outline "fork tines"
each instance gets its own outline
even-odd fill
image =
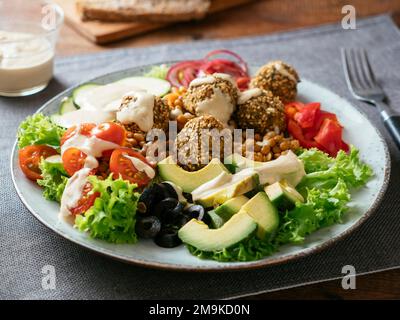
[[[348,85],[356,95],[362,96],[365,95],[377,94],[381,93],[381,89],[375,78],[373,71],[370,64],[366,50],[361,48],[352,48],[350,49],[342,48],[342,55],[343,63],[345,70],[346,78]]]

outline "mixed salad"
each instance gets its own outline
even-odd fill
[[[184,61],[171,66],[163,65],[155,67],[141,77],[131,77],[107,84],[88,83],[77,88],[61,102],[59,113],[48,116],[38,112],[21,122],[18,132],[19,162],[22,173],[43,188],[43,196],[48,200],[60,203],[60,218],[91,237],[113,243],[133,243],[151,238],[159,247],[170,248],[185,244],[191,254],[201,258],[223,261],[249,261],[263,258],[277,251],[282,244],[300,243],[312,232],[341,221],[348,208],[352,190],[363,186],[373,174],[371,168],[360,159],[358,150],[342,140],[343,126],[335,114],[325,111],[320,103],[304,103],[296,100],[299,77],[294,68],[281,61],[272,61],[264,66],[252,77],[244,60],[236,54],[227,50],[217,50],[198,60]]]

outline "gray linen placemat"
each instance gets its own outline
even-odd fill
[[[16,99],[0,98],[0,147],[3,153],[0,162],[0,298],[15,299],[35,299],[40,298],[63,299],[141,299],[164,298],[191,299],[228,298],[340,277],[342,266],[349,264],[354,266],[359,274],[400,266],[400,172],[399,167],[400,155],[384,129],[374,109],[358,103],[352,99],[345,85],[340,58],[339,48],[343,46],[362,46],[368,49],[377,74],[390,98],[390,103],[394,108],[400,109],[400,33],[390,18],[385,15],[357,21],[357,30],[342,30],[339,25],[330,25],[317,28],[273,35],[223,41],[202,41],[186,44],[168,44],[155,47],[112,51],[98,54],[58,59],[56,63],[56,77],[44,92],[31,97]],[[218,48],[233,49],[251,63],[262,64],[269,60],[278,58],[293,64],[302,76],[327,87],[359,106],[378,127],[389,142],[393,166],[390,186],[380,208],[357,230],[349,236],[323,251],[284,265],[270,267],[258,270],[217,273],[183,273],[154,270],[128,265],[98,256],[67,241],[40,224],[25,208],[18,198],[11,181],[9,165],[9,157],[18,124],[26,116],[32,113],[51,97],[71,85],[111,71],[149,63],[203,56],[206,52]],[[44,265],[54,265],[56,273],[56,290],[43,290],[41,284],[43,274],[41,270]]]

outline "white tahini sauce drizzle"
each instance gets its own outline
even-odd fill
[[[192,191],[192,197],[194,201],[202,198],[227,188],[232,185],[248,177],[254,176],[257,173],[251,168],[247,168],[235,174],[229,174],[225,172],[221,173],[220,175],[213,179],[200,186],[196,189]]]
[[[155,176],[155,170],[150,166],[146,163],[139,159],[135,157],[132,157],[126,154],[123,155],[123,156],[131,161],[133,165],[138,171],[143,172],[150,178],[153,179]]]
[[[196,114],[203,115],[211,115],[218,119],[226,125],[235,109],[235,105],[231,101],[230,95],[224,93],[214,84],[218,78],[228,81],[236,88],[237,88],[236,84],[234,80],[230,75],[222,73],[214,73],[213,75],[209,75],[201,77],[195,79],[190,83],[190,87],[194,87],[206,84],[211,85],[213,92],[212,96],[208,99],[198,102],[196,106]]]
[[[82,195],[83,190],[90,172],[93,169],[89,168],[83,168],[75,173],[72,177],[69,178],[61,198],[60,217],[64,218],[71,215],[70,209],[76,207]]]
[[[105,140],[100,139],[95,136],[88,137],[80,134],[77,131],[72,137],[65,141],[65,142],[61,148],[61,155],[68,149],[73,147],[78,149],[87,155],[85,162],[85,167],[92,169],[98,167],[97,157],[101,157],[103,152],[107,150],[111,150],[120,147],[116,144]]]
[[[258,97],[262,94],[262,90],[258,88],[254,88],[245,91],[241,93],[238,99],[238,105],[243,104],[252,98],[254,98]]]
[[[231,75],[223,73],[214,73],[213,76],[217,78],[220,78],[224,80],[228,81],[235,87],[237,87],[237,85],[235,81]]]
[[[207,75],[209,76],[200,77],[193,80],[191,82],[189,86],[192,87],[201,86],[199,85],[207,84],[211,84],[215,83],[216,79],[211,75]]]
[[[123,83],[116,82],[96,87],[91,89],[78,100],[78,103],[82,109],[92,110],[115,111],[117,110],[111,106],[118,105],[118,108],[123,96],[135,90],[136,92],[136,88]]]
[[[131,96],[133,99],[125,106],[121,110],[117,112],[116,116],[117,120],[124,124],[128,124],[133,123],[137,124],[141,130],[147,132],[151,130],[153,126],[154,108],[155,98],[152,94],[142,91],[136,91],[128,94],[125,96]]]
[[[61,115],[56,118],[56,123],[64,128],[68,128],[85,123],[92,123],[99,124],[104,122],[111,121],[115,119],[115,114],[111,112],[105,112],[102,110],[98,110],[78,109],[78,110],[65,113],[65,114]]]
[[[99,164],[96,158],[101,156],[104,151],[117,148],[120,145],[104,140],[100,139],[95,136],[88,137],[80,134],[78,127],[72,137],[65,141],[65,142],[61,148],[61,155],[70,148],[76,148],[78,149],[87,155],[83,168],[79,171],[75,172],[73,176],[69,178],[63,193],[61,200],[60,216],[65,217],[71,214],[69,209],[76,207],[82,195],[82,192],[88,177],[91,170],[98,167]]]
[[[276,62],[274,65],[275,70],[282,75],[288,78],[294,82],[296,83],[298,82],[296,78],[285,69],[283,65],[279,62]]]
[[[205,115],[205,114],[213,116],[222,122],[222,123],[227,124],[231,116],[234,111],[234,105],[230,102],[230,97],[225,94],[218,88],[214,88],[214,93],[210,98],[205,100],[198,103],[196,109],[196,113],[201,115]]]

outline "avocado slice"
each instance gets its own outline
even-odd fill
[[[296,202],[304,202],[304,198],[296,189],[291,186],[284,180],[283,181],[274,183],[274,184],[266,186],[264,190],[268,196],[271,201],[278,210],[283,211],[289,210],[294,207]]]
[[[252,171],[244,171],[234,175],[223,173],[221,175],[196,189],[192,193],[193,200],[198,203],[207,208],[222,204],[230,199],[246,193],[255,188],[258,184],[258,175]]]
[[[185,224],[178,232],[179,238],[185,243],[204,251],[214,251],[223,249],[231,246],[243,240],[247,237],[257,228],[257,224],[254,219],[244,212],[240,212],[235,215],[219,229],[210,229],[204,222],[194,219]]]
[[[171,182],[182,188],[183,192],[187,192],[188,193],[199,187],[201,185],[213,179],[222,173],[228,171],[219,159],[212,159],[208,165],[201,169],[197,171],[191,172],[185,170],[178,166],[171,156],[158,163],[158,171],[162,180]]]
[[[272,237],[275,233],[279,225],[279,215],[277,210],[271,202],[265,192],[259,192],[245,204],[241,208],[240,212],[245,212],[250,216],[257,222],[258,226],[257,232],[257,236],[261,239]]]
[[[249,200],[246,196],[242,195],[241,195],[228,200],[214,210],[217,215],[222,219],[224,223],[230,219],[233,215],[240,211],[241,207]]]
[[[224,164],[232,167],[235,168],[235,172],[238,172],[244,169],[262,166],[262,165],[266,163],[254,161],[243,156],[237,153],[233,153],[225,158],[224,160]]]

